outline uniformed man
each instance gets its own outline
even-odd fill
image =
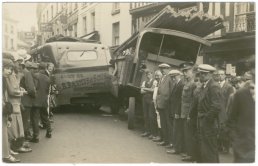
[[[219,161],[218,148],[217,142],[219,121],[218,123],[218,116],[221,110],[221,89],[219,84],[214,81],[212,77],[212,73],[217,69],[207,64],[202,64],[198,66],[198,70],[200,75],[200,81],[203,83],[198,101],[198,105],[197,107],[198,113],[198,129],[200,141],[200,145],[201,161],[203,163],[218,163]]]
[[[193,69],[194,64],[190,62],[185,62],[187,63],[182,63],[180,66],[181,71],[183,72],[185,84],[183,88],[182,96],[181,115],[184,124],[183,131],[183,139],[185,147],[186,156],[181,159],[184,161],[192,161],[196,160],[193,158],[195,151],[194,153],[193,147],[195,143],[196,145],[195,138],[195,124],[193,123],[197,122],[195,120],[190,118],[190,114],[191,108],[193,104],[194,98],[194,92],[196,88],[196,82],[194,82],[194,78]]]
[[[170,76],[168,76],[168,72],[170,71],[170,67],[168,64],[164,64],[164,63],[159,65],[159,68],[163,75],[159,83],[156,100],[157,108],[158,111],[160,115],[161,130],[162,136],[162,142],[159,142],[158,145],[165,146],[169,145],[169,131],[173,130],[172,129],[172,126],[170,126],[169,119],[169,114],[170,100],[170,96],[172,88],[172,80]]]
[[[175,84],[172,91],[171,96],[171,102],[170,115],[169,113],[170,120],[173,124],[173,130],[172,128],[173,134],[173,140],[174,149],[168,150],[167,151],[168,154],[177,154],[184,153],[183,136],[183,120],[181,117],[181,102],[182,92],[184,85],[184,81],[182,78],[182,73],[178,70],[171,70],[169,73],[169,74],[172,78]]]

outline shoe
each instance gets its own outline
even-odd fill
[[[189,156],[185,153],[181,153],[181,157],[183,158]]]
[[[41,123],[39,125],[40,130],[41,129],[46,129],[46,126]]]
[[[25,140],[29,140],[28,141],[32,139],[32,136],[27,136],[26,135]]]
[[[192,162],[194,161],[193,157],[189,156],[187,156],[181,159],[183,160],[181,161]]]
[[[16,163],[21,162],[19,161],[21,160],[17,159],[11,155],[7,158],[3,158],[3,162],[10,163]]]
[[[37,138],[33,138],[28,142],[38,143],[39,141],[39,139]]]
[[[24,142],[23,145],[23,147],[27,148],[31,148],[29,142]]]
[[[151,134],[148,138],[152,140],[154,136],[152,135]]]
[[[181,154],[173,149],[171,150],[167,150],[166,153],[171,154]]]
[[[168,144],[170,145],[165,146],[165,148],[170,149],[174,148],[173,147],[173,144]]]
[[[33,149],[29,148],[22,147],[18,149],[18,152],[21,153],[25,153],[32,152],[32,150]]]
[[[168,144],[166,142],[162,141],[162,142],[157,143],[158,145],[163,146],[167,146]]]
[[[157,142],[162,142],[162,141],[161,137],[157,136],[157,137],[152,139],[152,141]]]
[[[52,136],[51,132],[47,132],[46,135],[47,138],[51,138]]]
[[[10,149],[10,154],[13,155],[18,155],[19,153],[14,151]]]
[[[146,132],[140,135],[143,137],[145,137],[149,136],[149,133]]]

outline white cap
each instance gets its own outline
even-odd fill
[[[210,65],[206,64],[200,64],[198,67],[198,72],[204,72],[209,73],[207,72],[212,72],[216,71],[216,68]]]
[[[182,75],[182,73],[178,70],[171,70],[168,74],[171,76]]]
[[[160,68],[170,68],[170,65],[166,64],[167,63],[163,63],[158,66]]]

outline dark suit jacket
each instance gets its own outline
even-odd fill
[[[234,151],[236,152],[238,156],[240,156],[244,158],[254,158],[255,154],[255,102],[252,96],[248,87],[244,87],[235,93],[232,104],[231,111],[230,109],[228,120],[226,124],[229,129],[230,133],[230,135],[233,141],[232,143]]]
[[[35,98],[36,92],[36,90],[33,77],[31,72],[29,71],[25,68],[24,71],[24,76],[21,81],[21,87],[22,87],[29,93],[22,96],[21,101],[22,101],[22,105],[28,107],[32,107],[34,98]]]
[[[170,110],[170,115],[172,118],[176,114],[180,116],[181,116],[181,109],[182,93],[184,85],[184,81],[182,78],[174,87],[171,94],[171,100],[170,105],[171,103]]]
[[[221,110],[221,105],[222,101],[221,94],[221,88],[219,84],[212,79],[210,79],[205,88],[201,90],[200,95],[198,101],[198,116],[201,117],[205,118],[206,121],[211,124],[215,124],[215,122],[218,122],[218,116]]]
[[[225,83],[221,89],[222,97],[222,110],[219,115],[220,124],[221,123],[225,123],[225,122],[227,119],[227,107],[230,95],[233,93],[234,93],[234,89],[232,85],[229,84],[231,83],[226,82]]]
[[[41,73],[36,73],[34,77],[36,81],[36,95],[34,103],[34,106],[39,107],[48,107],[48,95],[49,93],[50,81],[49,77]]]
[[[170,98],[171,94],[174,84],[174,83],[169,75],[166,75],[163,80],[159,83],[157,94],[156,100],[157,104],[157,109],[159,110],[168,109],[169,107]]]

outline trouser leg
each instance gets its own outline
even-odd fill
[[[184,152],[183,145],[183,120],[179,118],[180,119],[175,119],[174,122],[174,139],[175,151],[180,152],[178,153]]]
[[[165,143],[169,143],[168,135],[167,131],[168,131],[167,127],[167,123],[166,118],[165,110],[159,110],[160,116],[161,128],[162,138]]]
[[[211,126],[205,122],[205,119],[200,119],[202,120],[198,120],[200,124],[199,126],[200,134],[200,143],[201,159],[203,163],[219,163],[218,145],[217,134],[217,128],[215,128]]]
[[[40,110],[42,117],[42,119],[44,123],[46,126],[47,131],[50,132],[51,130],[51,124],[49,120],[47,109],[47,107],[41,107]]]
[[[157,121],[157,116],[155,111],[154,104],[152,101],[150,104],[149,115],[149,117],[150,131],[153,136],[157,136],[157,128],[158,130]]]
[[[33,107],[31,110],[31,121],[33,133],[33,138],[38,138],[39,136],[39,127],[38,123],[39,125],[40,113],[40,108],[38,107]]]
[[[30,113],[32,108],[30,107],[24,107],[24,109],[22,111],[22,117],[24,129],[25,138],[29,137],[30,135],[31,137],[30,130],[30,123],[31,125],[30,118],[31,120],[30,115]]]

